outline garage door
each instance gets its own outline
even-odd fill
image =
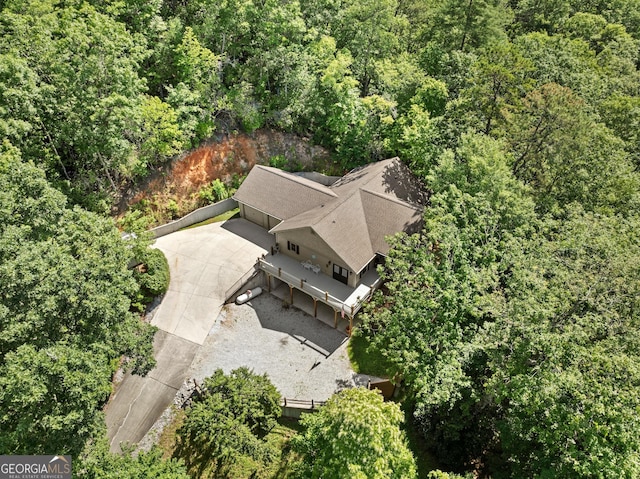
[[[255,209],[248,206],[244,205],[244,218],[264,228],[268,227],[266,226],[266,215],[263,213]]]

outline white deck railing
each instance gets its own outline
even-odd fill
[[[351,303],[347,303],[343,300],[332,295],[326,291],[319,288],[310,283],[306,280],[288,272],[284,268],[276,266],[270,263],[263,258],[259,258],[259,267],[264,271],[287,283],[291,286],[304,292],[315,299],[329,305],[336,311],[344,311],[344,313],[352,317],[361,309],[364,302],[368,301],[380,282],[380,278],[377,279],[362,298],[358,297]]]

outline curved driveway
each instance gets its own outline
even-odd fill
[[[267,252],[274,243],[273,237],[263,229],[243,219],[233,219],[228,221],[180,231],[157,239],[155,246],[164,252],[168,260],[171,273],[170,286],[152,323],[162,330],[200,345],[204,342],[220,311],[225,299],[224,294],[234,283],[256,263],[258,257]]]
[[[107,430],[112,452],[120,451],[120,442],[138,443],[172,401],[185,379],[192,362],[215,322],[223,306],[225,292],[254,265],[258,257],[269,250],[273,243],[273,237],[263,229],[242,219],[233,219],[228,221],[180,231],[157,239],[155,246],[164,252],[169,262],[171,277],[169,288],[151,322],[159,328],[154,340],[154,351],[158,366],[144,377],[127,374],[116,389],[105,409]]]

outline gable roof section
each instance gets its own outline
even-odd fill
[[[362,189],[404,202],[408,204],[425,206],[427,202],[427,198],[424,186],[405,164],[397,157],[361,166],[353,170],[332,185],[331,189],[339,196],[343,197],[352,194],[355,190]]]
[[[281,220],[286,220],[296,216],[332,199],[338,198],[336,194],[327,187],[313,181],[283,171],[275,168],[259,165],[255,165],[234,196],[236,200]]]
[[[273,228],[271,232],[281,232],[309,228],[322,238],[341,259],[348,268],[357,273],[378,253],[386,254],[389,249],[384,237],[403,231],[410,233],[418,231],[421,225],[423,205],[426,204],[426,193],[421,183],[397,157],[363,166],[352,171],[328,188],[337,196],[328,199],[316,206],[287,219]]]
[[[375,253],[369,240],[369,231],[362,203],[357,194],[335,202],[320,206],[297,216],[272,228],[271,232],[281,232],[299,229],[312,229],[341,259],[344,265],[357,272],[372,259]]]
[[[423,207],[410,204],[380,194],[365,190],[361,190],[360,194],[372,249],[376,253],[387,254],[390,249],[385,237],[402,231],[411,234],[419,231],[423,221]]]

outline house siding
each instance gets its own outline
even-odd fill
[[[375,270],[377,264],[376,264],[378,260],[375,256],[367,265],[365,265],[357,275],[357,281],[359,281],[367,272],[371,270]]]
[[[298,261],[302,262],[309,261],[314,264],[319,265],[321,269],[321,273],[333,277],[333,265],[336,264],[349,270],[348,286],[355,288],[359,280],[358,276],[355,272],[350,271],[344,263],[328,245],[310,229],[303,230],[288,230],[285,232],[276,232],[276,241],[280,252]],[[287,247],[291,242],[299,247],[299,252],[293,251]]]

